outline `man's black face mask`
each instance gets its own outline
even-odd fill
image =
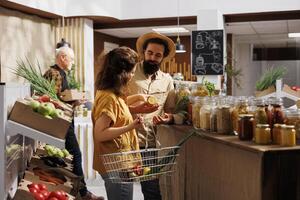
[[[149,61],[151,60],[146,61],[146,59],[143,64],[144,73],[147,75],[152,75],[158,71],[160,67],[160,64],[154,61]]]

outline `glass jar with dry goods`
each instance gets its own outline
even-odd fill
[[[253,114],[241,114],[239,115],[238,124],[238,135],[240,140],[252,140],[253,138],[254,119],[254,118]]]
[[[283,145],[282,138],[282,131],[283,131],[282,127],[286,125],[284,124],[275,124],[273,125],[272,136],[272,140],[273,144]]]
[[[216,108],[217,122],[217,132],[221,134],[226,134],[228,135],[232,133],[231,113],[231,108],[227,98],[222,100],[221,101]]]
[[[208,92],[203,84],[197,83],[198,84],[193,84],[192,88],[191,93],[192,96],[197,97],[195,96],[203,97],[208,95]]]
[[[211,108],[210,123],[210,131],[213,132],[217,132],[217,109],[216,102],[219,102],[221,99],[221,97],[216,97],[218,98],[214,98],[212,99]]]
[[[289,125],[293,125],[295,126],[296,136],[297,139],[300,139],[300,110],[296,109],[292,110],[288,110],[290,111],[286,112],[286,119],[285,124]]]
[[[282,135],[282,145],[285,146],[295,146],[296,144],[296,132],[294,128],[296,128],[292,125],[286,125],[281,128],[283,128]]]
[[[248,102],[246,97],[238,97],[240,98],[236,99],[235,105],[232,111],[231,116],[233,131],[236,133],[234,134],[238,134],[238,130],[239,124],[238,125],[239,115],[244,114],[248,114]]]
[[[200,110],[202,106],[203,102],[203,97],[195,97],[193,102],[192,109],[192,117],[193,127],[196,129],[200,129]]]
[[[210,129],[210,122],[211,116],[210,118],[211,113],[211,109],[214,104],[215,104],[211,97],[207,97],[203,99],[203,105],[200,110],[200,128],[203,130],[209,131]]]
[[[269,124],[257,124],[255,130],[255,134],[254,139],[255,143],[260,144],[270,144],[271,142],[271,135],[270,131]]]
[[[190,96],[191,93],[189,89],[188,85],[184,84],[180,84],[176,90],[177,98],[180,99],[183,97]]]

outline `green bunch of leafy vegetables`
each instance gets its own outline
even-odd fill
[[[280,79],[285,75],[287,71],[286,68],[280,67],[276,67],[278,68],[271,67],[266,70],[261,77],[256,83],[256,90],[258,91],[262,91],[270,87],[271,86],[276,84],[276,80]]]
[[[17,65],[16,69],[12,69],[14,74],[23,78],[27,80],[31,85],[31,86],[35,92],[42,95],[46,94],[47,95],[53,99],[58,100],[58,97],[56,93],[55,87],[55,83],[54,80],[50,81],[43,77],[43,76],[39,62],[37,62],[38,67],[38,71],[36,68],[26,57],[26,61],[21,60],[21,59],[17,61]]]

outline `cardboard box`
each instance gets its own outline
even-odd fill
[[[43,168],[44,169],[51,168],[51,166],[49,166],[46,164],[45,164],[44,160],[42,160],[39,156],[36,155],[32,156],[32,157],[30,161],[30,167],[31,169],[35,167]],[[65,167],[59,167],[69,171],[71,174],[73,170],[73,165],[71,163],[67,162],[63,159],[65,162],[67,166]]]
[[[28,180],[22,179],[19,184],[18,188],[15,195],[13,199],[16,200],[35,200],[33,196],[29,191],[28,187],[26,186],[32,183],[33,182]],[[67,194],[68,195],[68,199],[70,200],[74,200],[75,199],[73,195]],[[51,190],[51,189],[47,187],[47,188],[49,192],[54,191],[56,190]]]
[[[290,86],[289,86],[285,84],[284,83],[283,90],[283,91],[287,93],[296,97],[300,98],[300,91],[295,91],[290,88]]]
[[[44,148],[45,145],[40,145],[42,146],[38,146],[35,153],[35,156],[39,157],[43,156],[47,156],[48,155],[45,149]],[[66,163],[71,165],[72,164],[73,156],[71,154],[68,156],[63,158],[63,159]]]
[[[49,119],[38,113],[33,111],[33,110],[30,106],[25,104],[25,103],[20,101],[16,101],[11,112],[9,116],[9,120],[11,120],[29,127],[50,135],[64,140],[71,122],[65,119],[57,117],[58,118]]]
[[[89,95],[90,96],[88,92],[82,92],[77,90],[71,89],[73,90],[66,90],[60,94],[60,98],[64,101],[73,101],[78,100],[89,99]]]
[[[79,191],[80,186],[81,182],[80,183],[80,178],[77,176],[65,170],[64,170],[57,168],[54,168],[50,169],[42,169],[46,172],[50,171],[51,173],[49,174],[54,174],[57,176],[62,176],[64,177],[66,181],[62,184],[56,184],[43,180],[41,180],[39,176],[35,175],[34,172],[26,170],[25,172],[24,179],[35,183],[42,183],[46,185],[49,191],[63,190],[64,191],[72,195],[76,196]]]
[[[276,90],[274,86],[271,86],[265,90],[261,91],[256,91],[255,94],[256,97],[260,97],[270,94],[274,92],[276,92]]]

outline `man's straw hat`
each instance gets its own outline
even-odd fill
[[[145,42],[149,39],[154,38],[159,38],[167,42],[169,50],[169,54],[165,57],[164,56],[163,62],[166,62],[173,58],[175,54],[175,45],[173,41],[170,38],[159,33],[153,32],[149,32],[151,33],[147,33],[139,37],[136,43],[136,48],[138,53],[141,58],[144,58],[144,53],[143,46]]]

